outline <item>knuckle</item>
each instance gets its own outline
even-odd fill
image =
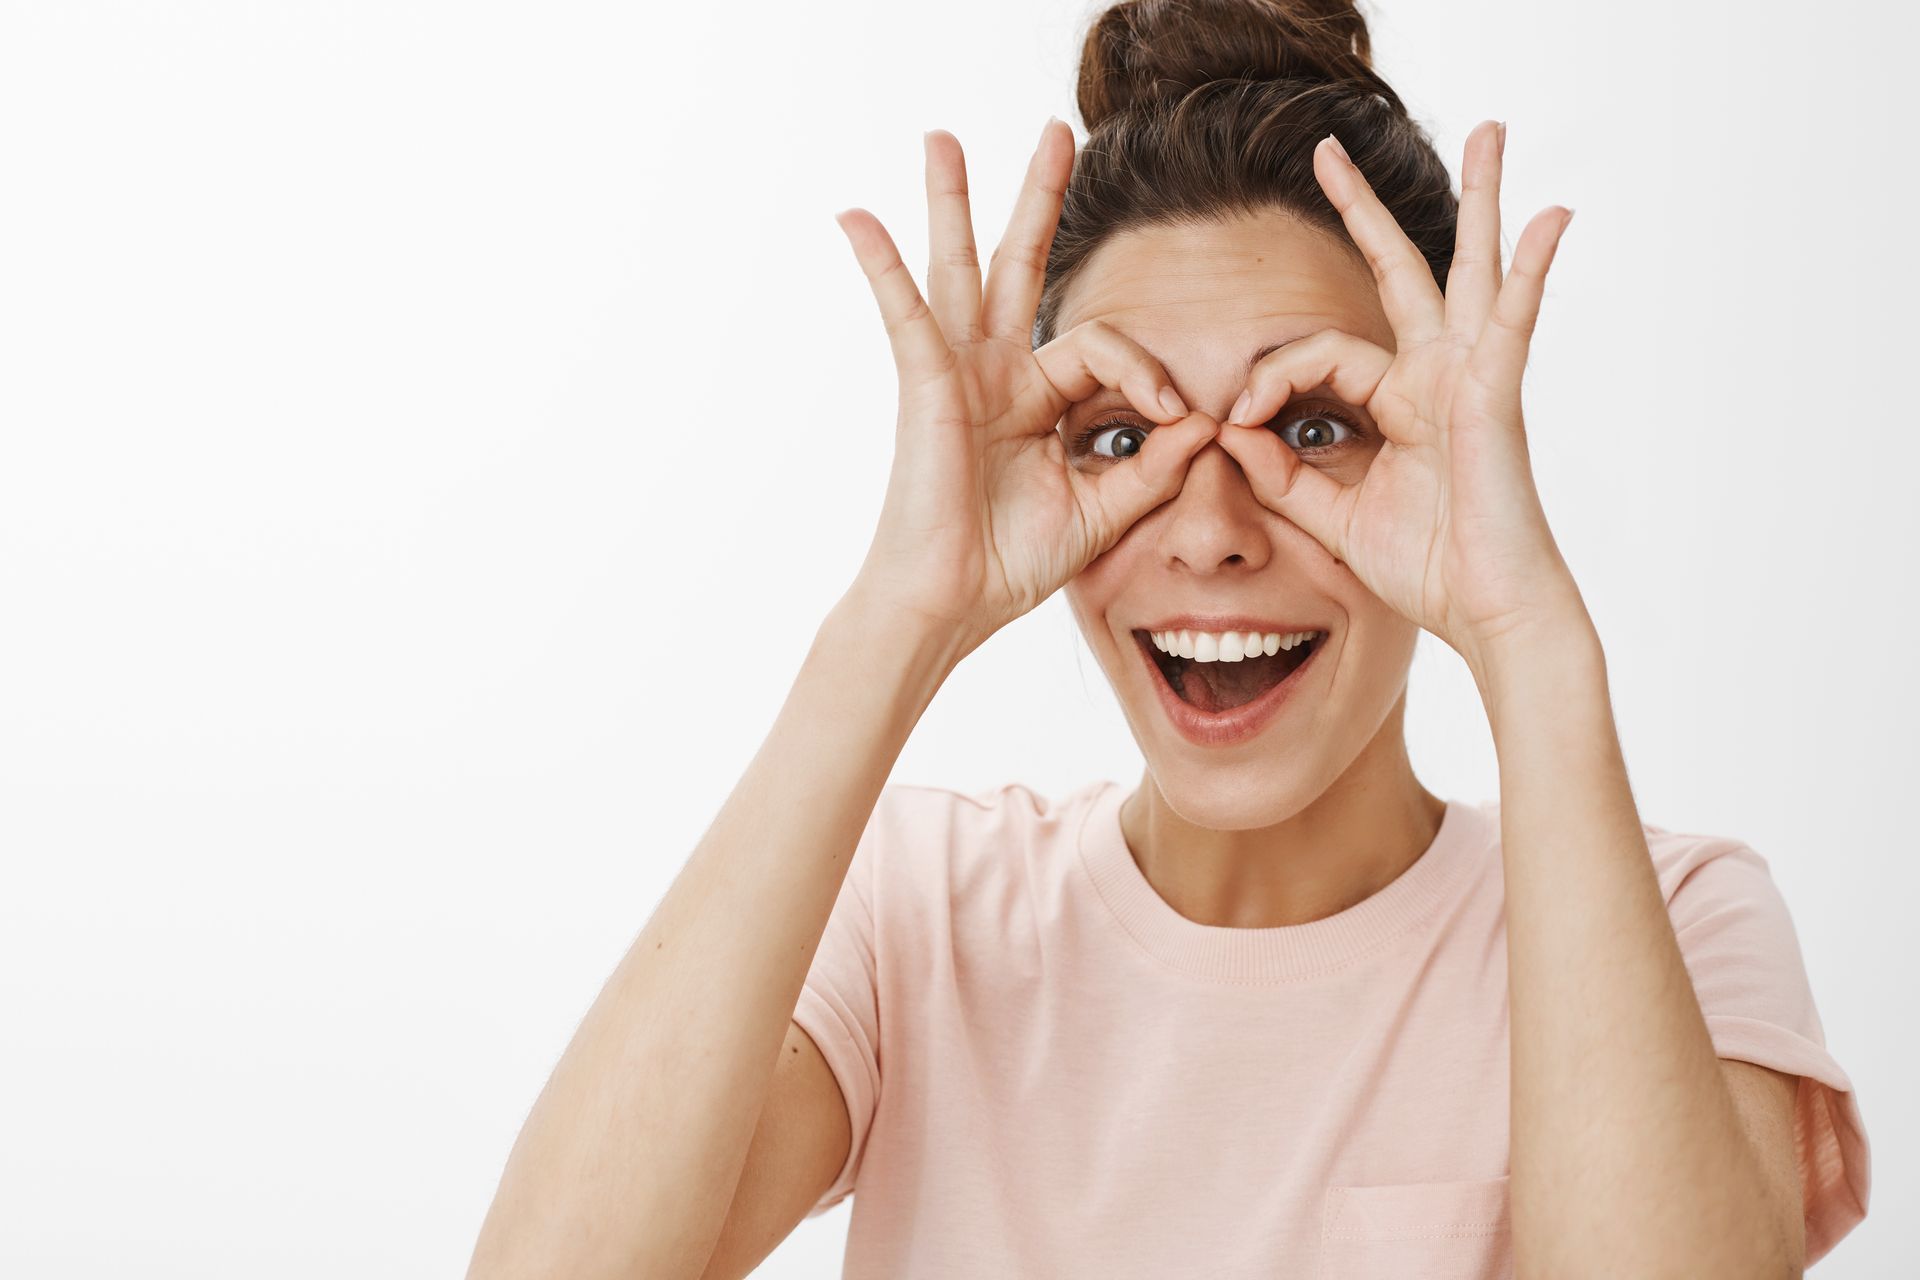
[[[1535,329],[1535,316],[1530,312],[1523,312],[1517,315],[1503,309],[1496,309],[1492,317],[1492,323],[1524,340],[1530,339]]]
[[[1088,329],[1083,338],[1083,345],[1092,353],[1097,354],[1104,363],[1123,362],[1135,367],[1140,365],[1139,357],[1144,354],[1122,332],[1103,321]]]
[[[917,324],[929,316],[930,312],[925,302],[916,292],[897,315],[889,316],[885,326],[889,336],[897,336],[903,331]]]
[[[990,266],[997,266],[1003,258],[1017,266],[1030,271],[1044,270],[1044,259],[1036,253],[1030,244],[1009,244],[1002,242],[994,251],[990,258]]]
[[[905,274],[907,278],[907,286],[913,287],[912,278],[903,261],[896,255],[873,276],[876,284],[884,282],[897,273]]]
[[[1077,353],[1082,363],[1092,364],[1088,357],[1103,353],[1111,349],[1119,334],[1106,321],[1099,319],[1090,319],[1072,327],[1057,336],[1051,345],[1058,345]]]
[[[1476,246],[1457,250],[1451,259],[1450,272],[1461,267],[1476,268],[1492,260],[1494,256]]]

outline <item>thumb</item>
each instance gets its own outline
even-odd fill
[[[1140,452],[1123,465],[1112,466],[1091,479],[1088,504],[1097,556],[1112,546],[1136,521],[1181,491],[1191,459],[1221,432],[1221,423],[1207,414],[1196,412],[1174,424],[1158,427],[1149,432]]]
[[[1240,465],[1253,493],[1262,505],[1286,518],[1316,540],[1337,560],[1346,561],[1344,530],[1349,487],[1305,462],[1273,432],[1261,426],[1230,425],[1223,427],[1220,438],[1221,447]]]

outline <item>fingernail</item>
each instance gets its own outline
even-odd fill
[[[1047,131],[1060,119],[1055,115],[1049,115],[1047,121],[1043,126],[1040,140],[1044,141]]]
[[[1250,407],[1250,390],[1243,390],[1233,407],[1228,416],[1227,421],[1236,425],[1240,424],[1242,416]]]
[[[1333,147],[1337,152],[1342,160],[1351,165],[1353,163],[1348,153],[1335,134],[1330,133],[1327,137],[1331,140]]]
[[[1164,411],[1171,415],[1178,417],[1185,417],[1188,412],[1187,408],[1181,398],[1171,386],[1163,386],[1159,393],[1159,401]]]
[[[1575,212],[1570,208],[1567,212],[1566,216],[1563,220],[1562,229],[1562,234],[1570,223]]]
[[[1507,123],[1503,121],[1497,124],[1497,152],[1503,158],[1507,131]]]

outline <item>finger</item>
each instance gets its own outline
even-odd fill
[[[1365,405],[1371,400],[1395,356],[1373,342],[1333,328],[1325,328],[1284,345],[1262,357],[1252,368],[1243,397],[1229,413],[1227,421],[1238,426],[1267,423],[1294,395],[1326,385],[1348,404]]]
[[[1189,411],[1173,387],[1164,366],[1146,349],[1120,331],[1097,319],[1078,325],[1033,352],[1035,360],[1060,399],[1055,416],[1070,405],[1088,399],[1103,388],[1118,389],[1137,410],[1157,423],[1168,424],[1188,416]]]
[[[1373,273],[1383,306],[1401,349],[1437,337],[1444,323],[1444,299],[1426,261],[1331,134],[1315,147],[1313,160],[1317,177]]]
[[[1031,347],[1033,326],[1044,281],[1046,259],[1057,226],[1065,190],[1074,160],[1075,142],[1070,125],[1050,117],[1030,164],[1006,231],[992,255],[985,285],[982,325],[985,334]]]
[[[1472,344],[1486,323],[1501,284],[1501,260],[1499,194],[1503,165],[1504,125],[1489,120],[1470,133],[1465,144],[1462,169],[1462,191],[1457,220],[1455,251],[1448,272],[1445,306],[1447,330]]]
[[[923,299],[888,232],[873,214],[857,207],[834,215],[849,240],[878,304],[890,340],[902,390],[935,381],[950,369],[953,358],[936,320]]]
[[[963,151],[957,138],[946,130],[933,130],[925,133],[926,181],[930,238],[930,262],[927,276],[929,304],[943,333],[951,344],[975,341],[980,337],[982,286],[970,210],[968,183]]]
[[[1346,528],[1356,487],[1343,484],[1302,460],[1272,432],[1256,427],[1223,424],[1218,437],[1220,444],[1241,467],[1255,496],[1264,506],[1288,519],[1315,539],[1337,560],[1346,561]]]
[[[1552,206],[1532,217],[1515,247],[1512,265],[1495,301],[1489,323],[1470,352],[1466,366],[1469,375],[1477,384],[1501,397],[1499,402],[1515,408],[1529,347],[1544,292],[1546,275],[1573,211],[1562,206]]]
[[[1091,474],[1068,468],[1069,481],[1080,491],[1082,508],[1088,511],[1095,554],[1105,553],[1139,519],[1180,492],[1193,457],[1223,430],[1218,421],[1203,413],[1193,413],[1176,424],[1149,431],[1145,445],[1124,463]]]

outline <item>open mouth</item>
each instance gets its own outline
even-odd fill
[[[1326,632],[1320,632],[1269,655],[1262,650],[1235,660],[1203,661],[1160,649],[1146,630],[1134,630],[1132,634],[1177,698],[1205,714],[1220,714],[1255,701],[1296,672],[1326,640]]]

